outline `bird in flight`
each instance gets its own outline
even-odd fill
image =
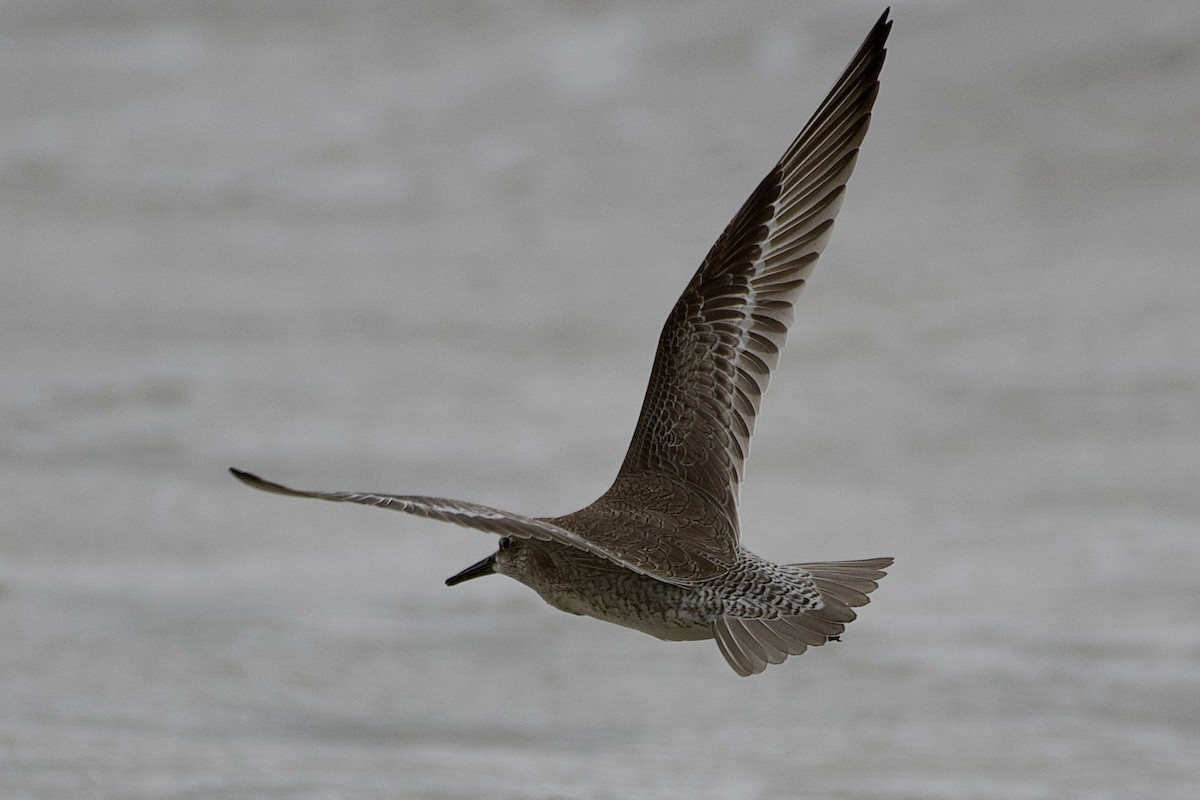
[[[761,400],[793,319],[793,307],[828,239],[869,124],[891,23],[885,11],[813,116],[721,234],[671,310],[661,332],[645,398],[630,446],[612,486],[595,502],[579,511],[553,518],[528,517],[477,504],[437,497],[295,490],[234,468],[231,473],[249,486],[272,493],[387,508],[499,535],[499,549],[445,581],[450,586],[487,574],[504,574],[532,588],[550,605],[674,641],[713,639],[733,670],[745,677],[839,637],[892,563],[891,558],[787,564],[769,562],[741,546],[737,506],[744,465]]]

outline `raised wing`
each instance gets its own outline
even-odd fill
[[[626,560],[602,546],[576,533],[544,520],[522,516],[483,505],[435,497],[394,495],[338,491],[332,492],[296,490],[235,468],[230,468],[231,474],[247,485],[263,491],[288,496],[318,499],[335,502],[346,502],[396,510],[481,531],[515,538],[554,542],[590,553],[637,572],[646,572],[638,564]]]
[[[622,494],[650,473],[668,474],[685,482],[696,495],[715,505],[730,524],[705,532],[685,530],[680,546],[703,549],[703,561],[716,566],[695,565],[688,576],[691,581],[717,576],[737,559],[737,498],[759,405],[793,317],[793,306],[827,241],[869,123],[891,23],[884,13],[808,124],[725,229],[671,311],[661,334],[639,421],[619,475],[609,494]],[[659,576],[669,579],[675,574],[670,570]]]
[[[485,506],[440,498],[363,493],[297,491],[235,469],[232,474],[254,488],[285,495],[378,506],[502,535],[560,543],[669,583],[691,586],[723,575],[738,559],[737,495],[756,415],[792,318],[792,307],[825,244],[870,118],[891,23],[885,12],[820,107],[768,176],[757,187],[712,248],[672,310],[663,329],[639,422],[618,476],[606,495],[584,510],[556,519],[529,518]]]

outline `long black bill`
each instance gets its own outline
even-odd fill
[[[459,572],[445,581],[446,586],[453,586],[471,579],[494,574],[494,567],[495,559],[493,554]]]

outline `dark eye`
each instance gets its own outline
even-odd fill
[[[511,537],[505,536],[500,539],[499,546],[499,551],[505,551],[509,549],[511,545]]]

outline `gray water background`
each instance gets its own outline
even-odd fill
[[[744,542],[779,561],[895,555],[896,566],[843,641],[743,681],[728,670],[712,642],[673,644],[552,610],[525,588],[499,577],[447,590],[441,580],[494,548],[493,538],[404,516],[254,494],[224,473],[232,464],[301,486],[444,494],[544,516],[578,508],[607,488],[631,433],[661,320],[715,236],[813,110],[883,6],[864,2],[178,2],[14,0],[0,7],[0,798],[814,798],[855,799],[1197,798],[1200,773],[1200,3],[899,1],[877,113],[833,237],[803,300],[759,425],[742,500]]]

